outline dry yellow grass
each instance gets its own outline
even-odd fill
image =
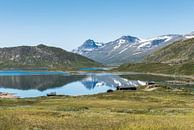
[[[83,130],[92,129],[107,129],[146,130],[146,129],[157,130],[169,129],[176,130],[194,130],[194,95],[190,92],[174,92],[170,90],[161,89],[151,92],[146,92],[141,90],[134,92],[126,92],[120,91],[109,94],[101,94],[90,96],[71,97],[67,96],[55,97],[47,97],[28,99],[0,99],[0,128],[3,130],[7,130],[11,129],[18,130],[32,129],[39,130],[46,129],[51,130],[55,129],[59,130],[68,129],[85,129]]]

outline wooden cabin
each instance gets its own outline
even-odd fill
[[[137,87],[131,87],[121,86],[117,86],[117,88],[115,89],[120,90],[137,90]]]
[[[146,85],[155,85],[156,83],[152,81],[151,82],[147,82]]]

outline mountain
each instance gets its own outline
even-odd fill
[[[123,71],[142,72],[160,73],[171,74],[177,74],[194,75],[194,38],[190,39],[185,38],[183,39],[175,42],[157,51],[150,55],[146,58],[145,63],[132,64],[130,63],[121,65],[119,68],[115,69],[115,70],[119,71]]]
[[[83,45],[72,51],[74,52],[92,59],[98,62],[109,65],[119,65],[125,63],[130,63],[128,62],[135,63],[141,62],[143,61],[145,57],[159,49],[179,40],[189,38],[193,36],[192,32],[191,34],[185,35],[172,34],[168,35],[164,35],[152,38],[146,39],[141,39],[136,37],[130,36],[123,36],[113,41],[106,43],[99,43],[92,40],[87,40]]]
[[[82,46],[78,47],[78,49],[73,50],[74,53],[83,54],[96,50],[104,46],[104,44],[103,43],[99,43],[94,41],[90,39],[89,39],[85,41]]]
[[[0,48],[0,68],[39,68],[60,69],[71,69],[76,68],[83,67],[100,66],[100,64],[95,62],[94,61],[80,55],[69,52],[66,51],[60,48],[46,46],[41,44],[42,45],[34,46],[24,46],[5,48]]]
[[[157,62],[164,63],[179,64],[191,62],[194,62],[194,38],[190,39],[178,41],[163,48],[158,51],[157,51],[149,56],[148,55],[147,61],[150,62]],[[189,35],[185,36],[188,37],[188,36]]]

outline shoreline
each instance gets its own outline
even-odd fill
[[[194,79],[194,75],[190,75],[176,74],[169,74],[157,73],[143,72],[139,72],[125,71],[111,71],[113,72],[109,72],[111,73],[119,75],[126,74],[139,74],[152,75],[159,76],[170,77],[174,77],[179,78],[177,77],[186,78]]]
[[[0,92],[0,100],[2,98],[13,99],[18,98],[15,94],[4,92]]]

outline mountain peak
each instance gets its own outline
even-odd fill
[[[94,42],[94,40],[90,39],[89,39],[84,42]]]
[[[136,37],[130,36],[123,36],[118,39],[112,42],[115,44],[129,43],[135,43],[139,41],[140,41],[140,39]]]
[[[139,40],[139,38],[131,36],[130,35],[126,36],[125,35],[120,38],[118,39],[122,39],[125,40],[129,42],[134,42],[138,40]]]
[[[82,47],[87,48],[98,48],[98,46],[97,46],[95,41],[93,40],[89,39],[87,40],[83,43]]]
[[[127,39],[132,38],[136,38],[136,37],[128,35],[124,35],[120,37],[123,39]]]
[[[129,40],[134,39],[138,39],[139,41],[139,38],[132,36],[128,35],[128,36],[123,35],[125,36],[123,36],[119,39]]]

